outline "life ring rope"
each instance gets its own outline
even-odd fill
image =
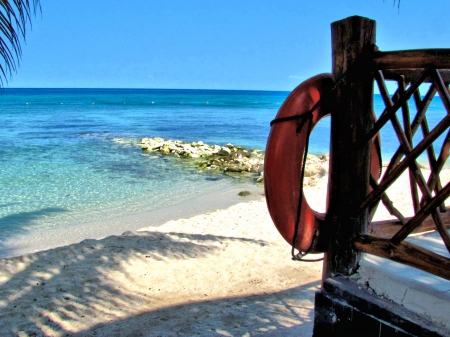
[[[293,232],[290,240],[291,246],[291,256],[293,261],[301,261],[308,262],[319,261],[322,259],[304,259],[310,252],[316,252],[316,244],[319,238],[319,228],[314,228],[311,239],[308,245],[299,243],[304,240],[299,237],[303,234],[301,228],[302,216],[308,215],[307,213],[303,214],[303,207],[309,208],[304,197],[303,188],[303,184],[306,168],[306,162],[309,146],[310,135],[314,126],[315,113],[321,114],[322,104],[328,98],[337,86],[333,85],[321,93],[318,100],[313,103],[312,107],[307,110],[296,111],[297,109],[291,110],[292,115],[277,117],[269,123],[271,128],[276,124],[280,124],[286,122],[298,121],[295,127],[295,134],[305,134],[304,139],[302,152],[298,159],[300,163],[298,181],[298,197],[295,207],[293,203],[291,210],[295,212],[291,221]],[[268,202],[269,212],[271,212],[271,208]],[[274,220],[275,224],[278,229],[277,222]],[[283,229],[279,232],[283,235]],[[329,79],[331,80],[331,76],[327,75]],[[270,196],[266,193],[267,199]]]
[[[319,75],[306,81],[312,83],[324,83],[320,93],[319,97],[308,110],[299,111],[295,108],[289,111],[294,115],[286,116],[281,116],[276,118],[269,123],[271,127],[275,124],[292,121],[300,121],[295,128],[295,133],[299,135],[307,124],[306,136],[304,138],[302,155],[298,159],[300,163],[298,180],[298,201],[292,205],[292,215],[291,230],[288,229],[288,224],[279,222],[280,219],[275,220],[274,215],[280,204],[269,204],[269,194],[266,185],[266,200],[268,204],[269,210],[276,226],[285,239],[290,243],[292,247],[291,252],[292,260],[297,261],[312,262],[321,260],[324,258],[314,259],[303,259],[310,253],[324,252],[324,236],[320,232],[324,220],[323,215],[314,212],[309,206],[303,194],[303,184],[306,167],[306,161],[309,148],[310,135],[315,125],[323,115],[323,110],[327,110],[331,107],[325,103],[330,101],[332,94],[352,71],[356,68],[355,64],[360,63],[361,58],[358,58],[342,76],[336,81],[328,82],[330,85],[327,89],[325,83],[331,79],[331,77],[325,78],[330,75]],[[378,168],[378,172],[370,171],[378,178],[381,172],[381,152],[379,139],[372,144],[372,155]],[[310,231],[309,236],[304,237],[306,225]],[[277,167],[272,158],[271,167]],[[287,113],[287,108],[283,110]],[[307,224],[302,223],[307,220]],[[294,252],[297,248],[298,253]],[[318,84],[320,88],[322,84]]]
[[[303,119],[296,130],[296,134],[300,132],[305,124],[308,123],[306,140],[305,145],[305,149],[303,154],[301,172],[299,191],[299,198],[297,210],[297,214],[294,235],[291,251],[292,260],[296,261],[315,262],[323,260],[323,257],[318,259],[304,259],[304,257],[308,255],[315,245],[318,234],[318,229],[314,230],[313,237],[310,247],[305,251],[303,252],[299,250],[297,254],[295,252],[299,231],[299,224],[301,216],[303,197],[303,185],[307,156],[309,149],[309,140],[312,129],[313,112],[317,109],[322,102],[325,95],[318,100],[310,110],[300,115],[295,115],[273,119],[270,123],[270,127],[277,123],[301,119]],[[327,94],[331,94],[338,85],[334,85]]]
[[[303,154],[300,182],[299,190],[299,198],[297,211],[297,215],[294,234],[293,242],[291,252],[292,260],[297,261],[302,260],[313,248],[315,243],[315,239],[313,239],[311,245],[307,251],[303,252],[299,251],[296,255],[295,253],[295,249],[298,238],[299,230],[299,226],[301,215],[302,210],[303,194],[303,184],[306,165],[306,161],[309,148],[309,140],[312,129],[313,114],[311,113],[317,108],[320,101],[320,99],[310,111],[302,115],[303,119],[301,123],[297,128],[296,132],[299,133],[308,120],[306,143],[305,141],[305,150]],[[318,234],[315,229],[313,237],[316,238]]]
[[[270,122],[270,127],[274,126],[272,125],[274,124],[289,121],[301,119],[303,119],[303,120],[297,129],[297,133],[298,133],[302,126],[303,126],[307,119],[311,119],[313,117],[313,113],[318,107],[321,102],[321,100],[320,100],[313,106],[314,107],[307,112],[306,112],[301,115],[296,115],[285,117],[278,118],[274,119]]]
[[[291,252],[292,261],[315,262],[322,261],[324,257],[316,259],[304,259],[312,250],[316,243],[319,234],[317,229],[314,230],[313,236],[310,247],[305,251],[298,250],[297,254],[295,251],[298,238],[302,208],[302,203],[304,198],[303,191],[303,185],[307,155],[309,151],[309,141],[312,130],[313,113],[322,103],[325,98],[333,92],[342,81],[347,74],[344,74],[329,91],[323,94],[310,110],[302,114],[298,114],[290,116],[277,118],[273,119],[270,123],[271,128],[274,124],[301,119],[302,120],[296,129],[296,133],[300,133],[306,123],[308,124],[306,135],[305,147],[302,160],[299,190],[299,196],[294,234]]]

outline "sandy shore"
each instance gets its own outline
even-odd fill
[[[290,248],[279,235],[271,221],[264,200],[234,205],[227,209],[196,216],[189,219],[168,222],[159,228],[149,228],[99,240],[86,240],[80,243],[14,258],[0,260],[0,336],[145,336],[212,335],[238,336],[263,334],[309,336],[312,331],[314,293],[320,285],[322,263],[294,263],[290,258]]]
[[[113,235],[120,235],[126,231],[135,230],[149,226],[158,227],[170,220],[190,217],[219,209],[225,209],[238,203],[253,200],[260,200],[264,195],[263,186],[252,183],[237,183],[230,179],[224,179],[224,182],[219,182],[218,189],[204,190],[194,195],[188,195],[188,198],[179,199],[158,208],[151,207],[150,211],[142,211],[141,207],[131,204],[127,208],[115,209],[104,209],[97,212],[88,213],[80,219],[75,214],[69,223],[57,224],[53,226],[34,226],[30,220],[28,225],[20,227],[17,231],[10,230],[0,241],[0,259],[32,253],[77,243],[87,238],[102,238]],[[250,191],[250,195],[242,197],[237,194],[242,191]],[[72,228],[69,234],[67,228]],[[55,221],[50,218],[49,222]],[[26,217],[24,222],[28,223]]]
[[[85,240],[80,243],[8,259],[0,260],[0,336],[189,336],[193,335],[248,336],[267,334],[274,336],[310,336],[313,328],[314,293],[320,288],[322,263],[293,262],[290,258],[290,248],[278,233],[271,220],[264,200],[236,204],[226,209],[165,223],[160,227],[150,227],[98,240]],[[398,209],[408,214],[411,207],[406,176],[390,188],[390,195]],[[324,210],[327,177],[323,176],[305,190],[309,202],[318,210]],[[386,218],[389,214],[380,206],[376,218]],[[443,183],[448,181],[449,175],[447,170]]]

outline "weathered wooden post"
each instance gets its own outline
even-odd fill
[[[315,307],[314,337],[329,336],[352,336],[363,335],[367,330],[368,317],[357,310],[344,298],[339,295],[342,291],[351,293],[355,290],[344,281],[357,270],[360,254],[353,247],[352,241],[357,235],[368,232],[368,211],[356,215],[356,211],[368,193],[370,168],[370,144],[357,144],[363,135],[373,127],[373,79],[371,59],[375,44],[375,21],[362,17],[354,16],[332,23],[332,63],[334,80],[338,84],[335,90],[335,103],[331,120],[331,139],[327,221],[330,238],[328,249],[325,255],[322,290],[316,294]]]
[[[362,17],[354,16],[332,23],[332,60],[333,74],[335,81],[342,80],[335,90],[335,104],[331,122],[331,138],[329,194],[327,220],[330,226],[330,243],[324,266],[324,279],[336,275],[350,275],[355,272],[358,264],[359,254],[352,247],[352,239],[359,234],[367,232],[368,222],[368,213],[354,214],[357,208],[367,194],[369,185],[370,159],[370,144],[358,144],[358,140],[373,127],[372,107],[373,93],[373,74],[371,70],[371,58],[375,44],[375,21]]]

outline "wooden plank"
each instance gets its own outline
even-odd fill
[[[412,123],[411,130],[412,128],[412,135],[414,136],[420,126],[426,118],[426,112],[431,102],[437,91],[437,90],[434,84],[432,84],[426,94],[423,100],[421,99],[419,89],[414,92],[414,97],[417,108],[417,112]],[[404,154],[401,146],[399,146],[396,152],[392,157],[386,170],[385,176],[387,175],[397,166]],[[397,94],[398,90],[394,95],[398,100]]]
[[[420,76],[424,69],[420,68],[421,69],[387,69],[383,70],[384,79],[389,80],[398,81],[402,76],[407,83],[413,82],[417,80]],[[445,83],[450,83],[450,70],[444,69],[440,69],[439,72],[444,82]],[[432,78],[429,76],[424,79],[424,83],[431,83],[433,82]]]
[[[411,126],[410,115],[410,111],[408,102],[404,102],[406,103],[402,107],[402,112],[403,128],[405,132],[406,137],[411,147],[413,147],[413,135]],[[413,200],[413,204],[415,212],[419,212],[418,211],[420,207],[419,201],[419,197],[417,185],[414,181],[414,177],[410,169],[409,171],[410,185],[411,195]],[[407,85],[405,80],[402,76],[402,78],[398,80],[399,97],[405,94]]]
[[[448,252],[450,253],[450,235],[441,217],[441,213],[437,212],[437,209],[434,214],[433,212],[432,214],[433,218],[435,221],[437,230],[439,233],[446,247]]]
[[[431,200],[431,192],[428,187],[420,169],[415,161],[411,161],[409,169],[410,179],[410,185],[416,213],[419,208],[419,202],[416,188],[417,184],[420,188],[425,201]],[[412,140],[408,138],[407,134],[408,128],[404,131],[396,114],[392,114],[391,118],[390,118],[394,129],[397,135],[403,151],[408,157],[412,150]],[[380,83],[379,87],[386,106],[389,110],[393,107],[394,103],[391,99],[387,91],[382,72],[378,71],[375,74],[376,81]],[[432,210],[432,214],[438,230],[441,234],[447,247],[450,247],[450,238],[444,230],[444,226],[440,217],[436,210]],[[401,97],[406,95],[399,80],[399,88],[396,94],[398,95],[398,101],[400,101]],[[387,178],[396,179],[398,178],[394,176],[388,175]],[[400,107],[404,108],[405,103]]]
[[[409,109],[406,109],[406,116],[403,112],[404,123],[406,124],[404,130],[402,127],[396,114],[391,115],[391,119],[392,125],[398,137],[403,152],[407,155],[412,152],[412,135],[409,123]],[[409,169],[411,190],[413,198],[416,212],[418,211],[419,205],[418,197],[416,187],[416,182],[420,187],[425,198],[431,198],[431,193],[420,170],[415,161],[412,161],[410,165],[410,171]],[[388,109],[391,109],[394,104],[389,95],[386,88],[383,76],[381,72],[376,72],[375,75],[377,81],[381,83],[380,88],[380,93],[382,94],[385,104]],[[401,81],[399,81],[398,90],[396,93],[397,101],[400,101],[401,97],[405,95],[405,89]],[[406,101],[401,107],[404,113],[405,111],[405,106],[408,106]]]
[[[443,104],[448,114],[449,112],[450,114],[450,96],[449,91],[447,85],[443,82],[442,78],[437,70],[433,69],[430,73],[432,78],[440,97]]]
[[[423,221],[427,218],[430,213],[433,215],[433,219],[434,219],[436,223],[436,211],[437,207],[449,197],[450,193],[450,181],[433,199],[433,200],[427,203],[406,225],[402,227],[399,231],[391,240],[395,244],[399,243],[405,239],[414,229],[421,225]],[[442,222],[442,216],[441,218],[439,222]],[[447,248],[449,246],[446,241]],[[444,227],[443,223],[441,227]],[[439,226],[439,224],[436,225]]]
[[[429,178],[428,185],[429,183],[430,189],[434,189],[437,184],[438,184],[439,180],[439,174],[444,167],[445,163],[447,160],[450,154],[450,129],[444,141],[438,158],[435,162],[435,166],[434,164],[433,169],[432,175]],[[436,190],[437,194],[438,190]],[[441,189],[442,187],[438,188]]]
[[[377,238],[367,235],[360,235],[354,242],[355,248],[363,252],[381,257],[401,263],[430,273],[436,275],[445,279],[450,280],[450,259],[442,256],[419,246],[408,242],[403,242],[399,244],[393,244],[387,239]]]
[[[387,195],[388,194],[384,193],[381,196],[381,200],[383,204],[390,214],[396,217],[402,224],[406,224],[407,221],[401,213],[393,204],[393,203]],[[372,188],[374,189],[378,188],[378,184],[372,176],[370,178],[370,183]],[[370,234],[370,229],[369,232]]]
[[[430,133],[428,137],[419,142],[419,143],[411,152],[407,158],[406,158],[391,170],[390,174],[384,176],[383,181],[379,184],[379,188],[371,192],[360,206],[358,212],[362,212],[380,199],[381,194],[385,192],[390,185],[403,173],[405,169],[409,167],[413,161],[417,159],[421,153],[425,151],[427,147],[437,139],[450,125],[450,115],[446,115]]]
[[[442,186],[439,175],[444,167],[446,161],[449,156],[450,144],[450,129],[445,139],[439,156],[437,160],[432,161],[433,157],[429,159],[431,168],[431,173],[427,182],[428,186],[429,186],[430,190],[434,190],[437,195],[442,188]],[[441,211],[444,208],[443,203],[440,207]],[[425,201],[423,197],[421,203],[423,204]],[[424,136],[426,131],[424,130]]]
[[[424,68],[431,64],[439,69],[450,69],[450,49],[422,49],[418,50],[391,51],[387,52],[376,52],[373,59],[376,69],[382,70],[385,69],[399,69],[403,68],[410,69]]]
[[[418,79],[409,86],[406,92],[399,100],[394,102],[393,106],[389,108],[387,107],[379,117],[372,130],[371,130],[360,139],[358,143],[361,144],[365,144],[369,141],[373,139],[380,131],[383,126],[389,121],[393,114],[395,114],[400,107],[413,96],[414,93],[419,87],[423,82],[423,80],[429,76],[431,68],[427,67],[420,75]],[[381,77],[374,73],[378,83],[380,83],[378,78]],[[382,86],[379,85],[380,91],[382,90]]]
[[[383,220],[381,221],[375,221],[370,224],[368,232],[371,236],[382,238],[386,238],[390,239],[399,231],[403,224],[398,220]],[[436,230],[435,224],[431,216],[428,216],[422,223],[422,224],[415,228],[411,233],[421,233],[429,231]],[[441,216],[445,225],[447,229],[450,229],[450,209],[445,212],[441,212]],[[412,218],[410,217],[405,219],[408,223]]]

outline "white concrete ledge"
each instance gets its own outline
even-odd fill
[[[377,295],[382,296],[393,301],[418,314],[426,317],[450,330],[450,281],[446,280],[423,271],[382,258],[365,253],[360,262],[360,267],[357,274],[351,277],[360,284],[374,291]],[[450,256],[440,236],[437,232],[433,232],[408,238],[409,242],[416,244],[441,255],[448,257]]]

